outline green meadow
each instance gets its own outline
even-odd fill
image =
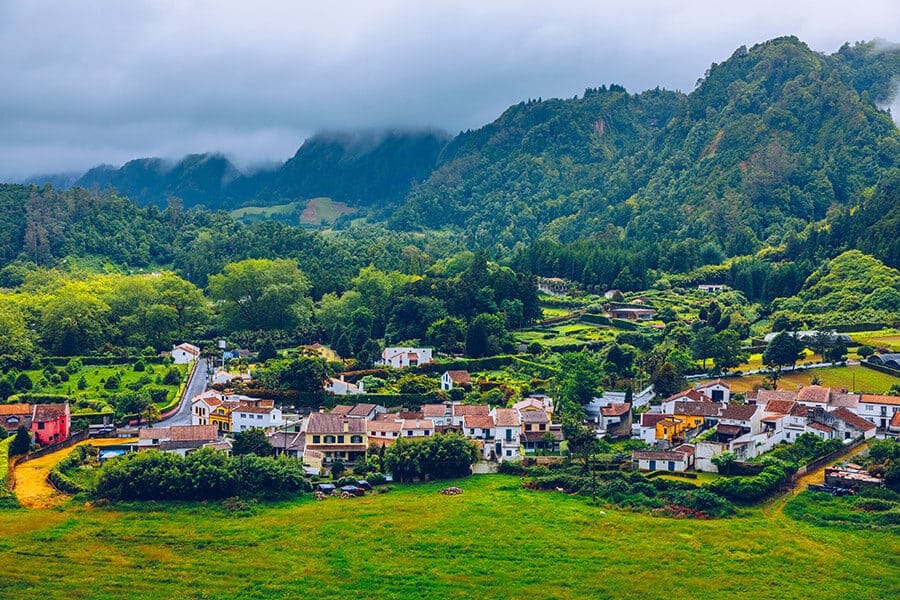
[[[0,511],[0,552],[4,573],[0,580],[0,597],[7,598],[447,598],[896,598],[900,590],[900,537],[884,531],[814,526],[785,517],[777,502],[761,509],[746,509],[733,518],[706,521],[669,518],[590,505],[586,498],[523,489],[517,476],[475,476],[454,482],[396,486],[390,492],[354,499],[302,500],[229,512],[220,504],[90,506],[76,500],[59,509],[36,511],[17,509]],[[438,490],[447,485],[460,485],[464,494],[444,497]]]

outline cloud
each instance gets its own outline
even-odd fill
[[[436,126],[452,132],[488,123],[509,105],[530,97],[571,97],[586,88],[615,81],[634,91],[660,86],[690,91],[711,62],[724,60],[738,47],[793,33],[817,50],[833,53],[843,42],[882,37],[891,40],[900,29],[900,12],[891,1],[864,0],[853,5],[828,1],[732,3],[718,1],[614,3],[519,0],[413,1],[275,2],[104,0],[74,3],[63,0],[4,0],[0,10],[0,180],[32,173],[85,168],[102,162],[117,163],[140,156],[176,157],[184,153],[221,150],[246,162],[286,159],[308,135],[322,129]]]

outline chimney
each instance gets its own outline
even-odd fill
[[[343,418],[342,423],[342,429],[344,433],[349,432],[349,420]]]
[[[361,380],[360,380],[357,385],[358,386],[358,390],[361,394],[364,393],[364,382]]]

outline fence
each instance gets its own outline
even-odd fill
[[[897,377],[900,377],[900,370],[895,369],[883,365],[879,365],[872,363],[867,360],[861,360],[860,363],[861,366],[880,372]]]
[[[15,465],[43,456],[74,445],[89,438],[89,430],[83,430],[72,435],[67,439],[61,442],[43,447],[20,457],[15,461]]]

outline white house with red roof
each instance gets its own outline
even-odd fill
[[[188,343],[183,343],[172,347],[171,356],[175,364],[187,364],[198,359],[200,356],[201,351],[199,347]]]
[[[379,364],[399,369],[412,366],[416,366],[433,362],[432,356],[433,352],[433,348],[393,347],[386,347],[382,354],[382,358]]]

